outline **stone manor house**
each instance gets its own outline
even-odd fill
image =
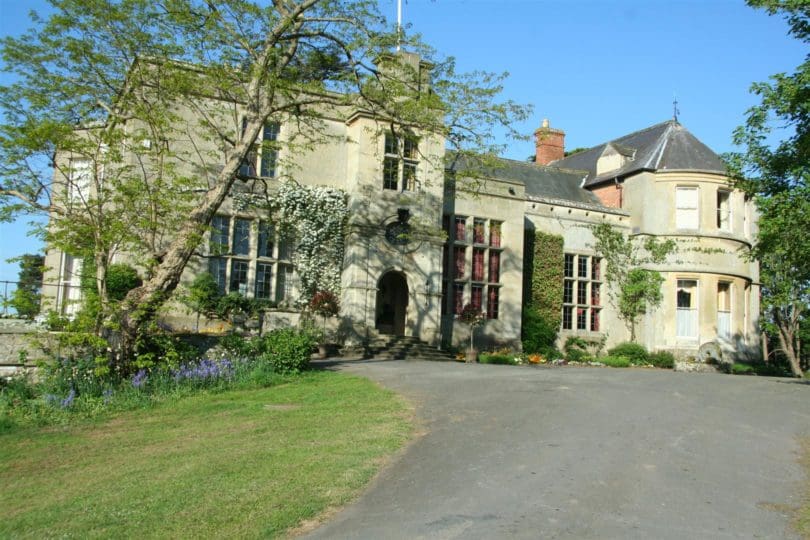
[[[605,264],[593,250],[592,226],[606,222],[627,235],[676,240],[679,250],[655,269],[664,276],[662,305],[642,317],[636,331],[637,341],[651,350],[669,350],[682,355],[693,355],[703,343],[717,341],[740,352],[758,346],[757,317],[759,310],[758,266],[740,255],[756,233],[756,214],[752,201],[729,185],[724,164],[717,155],[675,120],[662,122],[566,157],[563,132],[544,121],[536,133],[536,162],[504,160],[481,171],[474,183],[458,177],[441,136],[391,131],[386,121],[361,110],[334,110],[322,119],[321,127],[331,138],[294,157],[295,170],[283,171],[290,163],[283,154],[256,153],[242,173],[272,185],[286,175],[301,184],[337,187],[347,192],[350,215],[345,242],[338,323],[345,344],[358,345],[380,334],[414,336],[432,345],[466,343],[469,328],[455,319],[462,306],[470,302],[485,312],[486,322],[476,331],[477,343],[520,347],[521,313],[528,294],[524,289],[526,237],[539,231],[564,237],[564,256],[557,263],[563,267],[563,299],[560,339],[573,335],[606,340],[608,346],[627,340],[630,334],[608,298]],[[199,271],[211,271],[223,292],[237,291],[252,297],[271,300],[278,306],[265,314],[264,328],[296,323],[298,311],[292,307],[298,291],[293,243],[276,237],[267,217],[241,208],[230,200],[220,209],[201,248],[204,254],[191,260],[182,279],[186,286]],[[78,300],[78,261],[53,248],[47,252],[45,281],[65,284],[51,304],[69,314]],[[278,118],[265,126],[264,139],[283,141],[297,129],[293,122]],[[193,328],[193,318],[178,308],[165,314],[165,322],[179,331]],[[205,253],[215,243],[226,249]],[[79,161],[69,169],[81,171]]]

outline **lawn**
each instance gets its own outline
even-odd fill
[[[147,409],[120,414],[102,422],[50,428],[20,428],[0,436],[0,537],[97,537],[274,537],[331,507],[340,506],[355,497],[389,455],[401,447],[411,433],[410,410],[400,398],[364,379],[328,372],[310,372],[286,384],[269,388],[196,395]]]

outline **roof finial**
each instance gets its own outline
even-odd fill
[[[678,107],[678,103],[677,98],[675,94],[673,94],[673,119],[677,124],[678,122],[678,116],[680,112]]]

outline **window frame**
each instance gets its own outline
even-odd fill
[[[420,139],[413,133],[406,131],[395,133],[391,131],[385,131],[383,138],[382,185],[383,191],[404,192],[419,192],[419,151]]]
[[[561,322],[561,330],[568,332],[584,332],[597,333],[601,332],[601,317],[604,306],[601,301],[604,281],[603,272],[602,258],[591,254],[571,252],[566,252],[563,259],[563,302]]]

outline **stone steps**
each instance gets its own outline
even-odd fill
[[[405,336],[382,336],[371,341],[366,351],[366,357],[377,359],[413,359],[439,361],[449,361],[455,359],[452,354],[429,345],[415,337]]]

